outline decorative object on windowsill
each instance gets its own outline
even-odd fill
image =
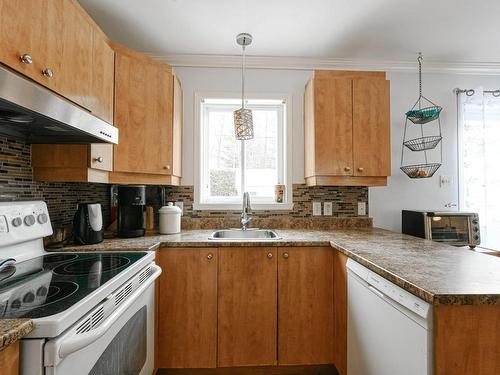
[[[420,52],[417,59],[419,70],[419,97],[411,109],[406,112],[405,128],[403,137],[400,169],[410,178],[428,178],[432,177],[442,164],[442,136],[440,120],[440,114],[443,109],[422,95],[422,64],[423,58]],[[404,165],[404,160],[405,148],[414,152],[423,152],[425,163],[421,164],[416,164]],[[423,125],[437,120],[439,134],[435,135],[425,135]],[[439,144],[440,148],[440,162],[429,162],[427,152],[436,148]],[[420,137],[407,139],[409,124],[412,129],[413,127],[409,122],[420,126]],[[429,131],[428,125],[425,130]]]
[[[246,140],[253,139],[254,135],[252,112],[250,109],[245,108],[245,100],[244,95],[245,91],[245,52],[246,46],[250,45],[252,41],[252,36],[247,33],[239,33],[236,38],[237,43],[241,46],[243,51],[242,58],[242,103],[241,108],[235,111],[234,112],[235,135],[237,140]]]
[[[275,202],[279,203],[283,203],[284,201],[285,185],[281,184],[277,184],[276,186],[275,184]]]

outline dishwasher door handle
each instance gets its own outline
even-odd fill
[[[386,297],[387,296],[380,291],[374,287],[370,285],[368,285],[368,289],[369,289],[374,293],[380,297],[385,299]]]

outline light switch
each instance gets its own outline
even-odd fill
[[[324,213],[323,211],[324,216],[332,216],[333,212],[333,203],[331,202],[324,202]]]
[[[183,207],[183,202],[181,201],[177,201],[173,204],[176,206],[180,208],[181,210],[181,216],[182,216],[184,212]]]
[[[313,202],[313,216],[321,216],[322,214],[322,207],[321,202]]]
[[[358,202],[358,216],[365,216],[366,214],[366,202]]]

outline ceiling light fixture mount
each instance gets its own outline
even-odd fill
[[[235,135],[237,140],[246,140],[253,139],[254,135],[252,110],[245,108],[245,48],[252,43],[252,36],[247,33],[241,33],[236,36],[236,41],[238,45],[242,46],[243,53],[242,56],[242,101],[241,108],[234,111],[234,115]]]

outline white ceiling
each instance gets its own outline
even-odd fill
[[[270,56],[287,56],[317,58],[340,58],[362,60],[406,61],[415,59],[417,51],[422,51],[427,61],[448,62],[481,62],[500,63],[500,35],[499,28],[500,0],[256,0],[79,0],[82,5],[113,40],[140,51],[159,56],[177,54],[200,54],[235,55],[242,52],[235,42],[236,33],[248,32],[254,35],[254,42],[247,50],[249,55]]]

